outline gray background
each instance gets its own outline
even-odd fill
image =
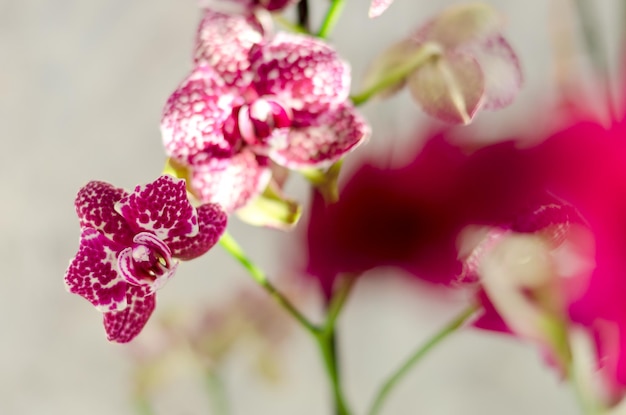
[[[189,69],[192,41],[200,13],[192,0],[53,0],[1,0],[0,5],[0,118],[2,150],[0,154],[0,263],[2,268],[0,303],[0,414],[57,414],[124,415],[133,413],[130,405],[132,361],[128,347],[106,343],[98,313],[81,298],[66,293],[61,279],[77,247],[79,230],[73,207],[74,194],[90,179],[102,179],[127,188],[155,179],[164,161],[158,129],[161,106]],[[543,362],[534,348],[501,336],[469,331],[461,333],[434,352],[397,390],[383,413],[445,415],[468,414],[494,415],[563,414],[578,413],[572,393]],[[451,298],[440,302],[424,286],[412,284],[381,271],[362,278],[340,322],[345,388],[356,413],[363,413],[380,380],[418,344],[454,314],[458,306]],[[294,326],[292,335],[278,350],[283,375],[274,384],[263,381],[236,355],[225,363],[225,381],[235,414],[327,414],[329,397],[317,353],[306,335]],[[490,0],[507,18],[506,34],[520,55],[527,83],[515,104],[503,112],[481,115],[477,123],[487,138],[497,136],[507,126],[528,124],[524,114],[552,93],[554,69],[549,27],[555,23],[551,7],[564,1],[528,0]],[[367,0],[350,0],[332,40],[343,56],[353,64],[354,91],[365,67],[376,53],[452,1],[398,0],[384,16],[374,21],[367,20]],[[160,293],[157,316],[176,305],[217,304],[241,286],[254,287],[237,265],[218,248],[202,259],[180,267],[176,278]],[[370,103],[362,109],[373,125],[374,137],[362,153],[384,147],[427,120],[404,93],[383,104]],[[230,229],[252,256],[274,276],[288,274],[294,236],[247,227],[233,218]],[[187,376],[157,397],[160,414],[210,414],[200,383]],[[612,32],[611,12],[619,2],[605,0],[600,11],[607,33]],[[296,180],[289,186],[298,198],[307,199],[302,181]],[[319,301],[312,294],[303,305],[312,315],[317,314]],[[324,1],[313,0],[315,18],[319,18]],[[143,339],[150,339],[150,325]]]

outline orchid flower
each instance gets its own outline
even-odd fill
[[[414,99],[429,115],[451,123],[469,123],[479,109],[494,110],[510,105],[519,91],[522,81],[521,69],[516,54],[502,34],[502,18],[495,10],[483,3],[473,3],[450,7],[428,22],[407,38],[393,45],[377,57],[366,76],[364,94],[356,97],[356,102],[361,102],[375,94],[388,95],[407,85]]]
[[[204,57],[166,102],[161,127],[163,140],[168,156],[190,169],[191,189],[203,202],[219,202],[228,213],[237,210],[259,195],[271,180],[270,161],[290,169],[330,166],[369,137],[369,127],[348,101],[350,82],[349,67],[330,46],[313,37],[283,33],[263,42],[259,28],[247,22],[244,16],[223,16],[208,10],[202,25],[217,36],[199,36],[195,55]]]
[[[105,329],[109,340],[122,343],[132,340],[143,328],[155,308],[155,292],[165,284],[175,273],[179,260],[190,260],[206,253],[218,240],[226,225],[226,215],[217,204],[205,204],[195,209],[187,198],[184,181],[167,176],[161,176],[153,182],[143,186],[137,186],[132,194],[99,180],[90,182],[79,191],[75,203],[81,229],[80,246],[65,275],[65,282],[68,290],[83,297],[103,313]]]
[[[328,296],[340,273],[360,273],[379,266],[397,266],[423,280],[475,290],[477,302],[483,305],[483,310],[475,324],[479,328],[508,332],[537,343],[561,373],[568,373],[572,332],[584,333],[592,344],[596,372],[600,374],[602,397],[606,405],[618,402],[626,391],[626,314],[622,303],[626,292],[626,239],[624,231],[626,227],[626,122],[616,120],[608,127],[584,119],[574,121],[567,127],[532,147],[521,149],[511,142],[490,145],[469,154],[446,142],[443,135],[432,137],[411,163],[402,167],[382,167],[374,162],[365,163],[347,180],[338,203],[326,207],[315,197],[308,232],[308,273],[318,278]]]

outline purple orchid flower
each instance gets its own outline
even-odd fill
[[[68,290],[85,298],[104,314],[104,326],[109,340],[121,343],[130,341],[141,331],[155,307],[155,291],[164,285],[174,273],[179,260],[189,260],[204,254],[216,243],[226,227],[226,215],[217,204],[206,204],[195,209],[188,201],[184,181],[168,176],[162,176],[153,182],[144,186],[137,186],[131,194],[104,182],[92,181],[79,190],[75,204],[81,228],[80,246],[65,275],[65,282]]]
[[[166,102],[161,128],[165,150],[170,157],[190,169],[192,189],[202,201],[220,203],[228,213],[243,206],[263,191],[271,179],[270,161],[290,169],[327,167],[369,137],[370,128],[348,100],[350,81],[350,68],[330,46],[313,37],[282,33],[264,42],[260,27],[245,16],[221,14],[207,9],[201,28],[196,49],[196,67]]]

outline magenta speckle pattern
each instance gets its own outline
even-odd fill
[[[236,15],[222,13],[207,9],[201,22],[197,33],[194,58],[196,64],[205,64],[214,68],[228,87],[234,86],[239,89],[247,87],[252,78],[252,74],[249,70],[250,66],[248,52],[252,46],[263,41],[263,29],[253,15]]]
[[[134,192],[116,203],[115,209],[126,221],[135,233],[146,231],[153,233],[160,239],[165,241],[174,237],[195,236],[198,232],[198,226],[196,210],[188,201],[186,192],[185,181],[169,176],[161,176],[155,181],[146,185],[136,187]]]
[[[523,76],[518,58],[511,46],[503,36],[498,34],[483,40],[478,44],[470,48],[466,48],[474,57],[478,62],[484,75],[485,83],[485,90],[484,101],[481,107],[487,110],[496,110],[510,105],[514,100],[523,83]]]
[[[216,243],[226,227],[226,215],[218,205],[201,206],[197,211],[188,200],[184,181],[167,176],[161,176],[151,183],[136,187],[134,192],[130,194],[107,183],[94,181],[89,183],[79,191],[75,203],[82,231],[78,252],[71,261],[64,278],[67,290],[85,298],[100,311],[105,313],[104,322],[109,341],[127,342],[140,332],[154,308],[154,293],[174,274],[179,260],[188,260],[204,254]]]
[[[91,181],[79,191],[75,200],[75,207],[81,228],[91,228],[99,230],[106,237],[111,240],[121,244],[129,244],[132,240],[133,234],[128,228],[123,218],[118,215],[113,208],[116,203],[128,194],[125,190],[112,186],[111,184],[99,181]]]
[[[144,327],[155,308],[156,304],[156,296],[147,292],[145,287],[129,286],[127,296],[128,307],[121,311],[108,312],[103,314],[103,322],[108,340],[119,343],[126,343],[130,341],[138,335]]]
[[[69,291],[83,297],[91,303],[101,312],[126,309],[126,283],[118,277],[117,266],[117,252],[121,249],[120,245],[110,240],[99,231],[91,228],[84,228],[81,234],[79,250],[70,264],[65,277],[65,284]]]
[[[315,113],[327,110],[330,106],[345,102],[348,98],[350,85],[350,68],[329,45],[313,37],[280,32],[272,40],[265,44],[254,46],[250,53],[255,88],[259,95],[274,95],[294,110]]]
[[[215,245],[226,228],[227,222],[227,215],[219,204],[208,203],[198,207],[197,211],[199,226],[199,231],[196,236],[188,238],[175,238],[168,243],[168,245],[172,252],[173,256],[181,260],[190,260],[202,255]]]
[[[185,164],[193,162],[193,157],[202,152],[216,158],[226,158],[231,156],[233,152],[233,145],[225,139],[222,130],[222,125],[232,111],[232,101],[234,97],[228,93],[220,76],[209,66],[203,65],[195,68],[179,87],[169,98],[164,108],[161,124],[161,130],[163,142],[167,155]]]
[[[354,110],[351,104],[346,103],[330,111],[323,113],[315,119],[305,128],[292,128],[288,136],[287,147],[274,150],[268,155],[278,164],[293,169],[311,167],[324,168],[338,160],[344,155],[368,139],[371,134],[371,129],[364,119]]]
[[[266,158],[256,155],[250,151],[245,150],[231,158],[227,165],[217,164],[210,160],[205,163],[194,166],[192,173],[192,187],[199,194],[201,201],[209,203],[218,203],[226,212],[230,213],[241,207],[260,194],[270,181],[271,173]]]

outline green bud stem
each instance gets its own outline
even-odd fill
[[[338,20],[345,5],[345,0],[331,0],[331,3],[327,11],[323,21],[317,35],[319,38],[324,39],[328,38],[328,37],[334,28]]]
[[[458,329],[477,311],[477,305],[472,305],[465,310],[413,353],[392,375],[388,377],[379,390],[368,414],[375,415],[379,413],[386,399],[394,388],[424,356],[442,341]]]
[[[286,19],[283,15],[279,14],[274,14],[272,16],[276,23],[277,23],[285,29],[289,31],[294,33],[305,34],[309,34],[309,32],[302,26],[298,24],[293,23]]]
[[[412,58],[391,70],[375,84],[364,91],[351,97],[353,104],[357,106],[362,105],[376,94],[402,82],[412,73],[420,67],[434,58],[442,55],[442,49],[438,44],[431,42],[426,42],[412,56]]]
[[[295,319],[301,326],[314,335],[318,336],[319,328],[308,320],[269,280],[264,272],[250,260],[243,250],[233,237],[228,232],[224,232],[219,241],[220,245],[243,266],[257,283],[268,292],[269,295]]]
[[[327,374],[332,386],[334,399],[335,415],[350,415],[340,382],[335,344],[335,324],[354,282],[354,277],[348,277],[334,295],[328,310],[328,315],[323,326],[319,326],[313,323],[300,312],[269,280],[264,272],[252,262],[232,236],[225,231],[219,241],[221,246],[243,266],[257,283],[307,331],[314,337],[322,356]]]

